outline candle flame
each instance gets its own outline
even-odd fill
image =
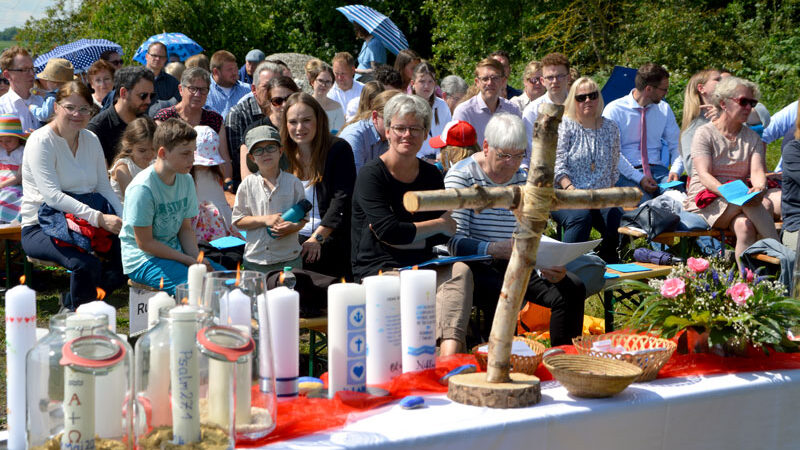
[[[97,300],[103,300],[106,294],[106,292],[101,288],[96,286]]]
[[[160,280],[159,290],[163,290],[164,283],[164,279],[162,276]]]
[[[20,284],[24,285],[26,280],[26,279],[25,275],[21,275],[23,276],[20,276],[19,280]]]
[[[383,275],[383,273],[382,269],[379,269],[378,275],[381,276]]]
[[[183,297],[180,303],[184,305],[187,305],[188,303],[188,299],[187,297]]]
[[[197,258],[197,262],[198,264],[202,263],[202,262],[204,258],[204,252],[202,251],[200,251]]]
[[[279,276],[279,283],[282,284],[284,283],[285,279],[285,272],[282,271]]]
[[[241,262],[238,262],[237,265],[236,273],[235,286],[237,286],[237,288],[239,284],[241,279]]]
[[[346,281],[344,277],[341,278],[341,283],[346,283]]]
[[[417,270],[419,269],[418,266],[419,265],[414,265],[412,268],[412,270]]]

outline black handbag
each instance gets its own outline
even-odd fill
[[[635,210],[624,213],[621,219],[621,226],[626,227],[634,227],[639,228],[645,231],[649,240],[650,240],[662,233],[675,230],[680,220],[679,215],[667,209],[655,207],[649,203],[645,203]]]

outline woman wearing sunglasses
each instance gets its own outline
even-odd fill
[[[219,152],[225,162],[220,166],[223,174],[226,188],[231,187],[232,173],[232,167],[230,153],[227,147],[227,140],[222,116],[214,111],[204,108],[209,91],[210,81],[210,73],[204,69],[199,67],[194,67],[185,70],[181,78],[179,89],[181,96],[181,100],[178,104],[159,110],[153,118],[158,125],[170,118],[177,118],[182,119],[194,127],[201,125],[209,126],[218,134],[220,139]]]
[[[750,81],[731,76],[723,78],[715,88],[711,100],[718,113],[718,118],[696,130],[691,146],[692,170],[684,208],[700,215],[714,228],[732,230],[736,236],[735,254],[738,264],[741,253],[757,240],[763,238],[778,238],[773,218],[780,216],[780,189],[767,189],[765,158],[765,146],[758,134],[745,125],[748,116],[757,103],[760,95],[757,85]],[[749,193],[759,193],[741,207],[726,201],[720,190],[721,185],[736,180],[742,180],[749,184]]]
[[[597,83],[589,77],[581,77],[572,85],[566,99],[564,117],[559,129],[555,168],[555,185],[565,190],[580,189],[596,189],[613,187],[619,178],[620,134],[616,123],[601,116],[604,105]],[[552,216],[563,230],[562,241],[567,242],[584,242],[589,240],[592,227],[596,228],[603,236],[598,255],[608,263],[613,263],[619,260],[617,249],[619,240],[618,229],[622,212],[619,208],[603,208],[588,210],[561,210],[552,212]]]
[[[290,96],[284,106],[285,114],[281,124],[281,138],[288,163],[288,172],[299,178],[303,185],[306,199],[314,206],[308,216],[308,221],[299,233],[302,247],[303,268],[339,278],[351,279],[350,252],[350,234],[351,202],[356,176],[353,152],[347,141],[333,136],[329,131],[328,118],[322,106],[309,94],[298,92]]]
[[[23,156],[22,170],[23,198],[21,209],[22,223],[22,246],[29,257],[55,262],[71,271],[70,290],[63,300],[63,306],[72,310],[81,304],[97,299],[96,287],[100,287],[109,293],[124,283],[120,253],[120,242],[117,236],[122,226],[122,205],[109,182],[103,150],[97,137],[86,128],[94,110],[93,101],[88,87],[78,81],[71,81],[62,86],[56,96],[53,120],[30,135]],[[84,232],[72,234],[67,226],[67,215]],[[71,245],[56,245],[53,238],[57,238]],[[92,230],[92,239],[82,233]]]

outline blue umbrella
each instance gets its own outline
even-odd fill
[[[380,40],[384,47],[396,55],[402,50],[409,48],[409,45],[403,33],[388,17],[377,11],[369,7],[362,5],[347,5],[336,9],[343,14],[350,22],[354,22],[360,25],[368,32]]]
[[[137,50],[133,58],[136,61],[146,65],[145,55],[150,45],[155,42],[162,42],[167,48],[168,56],[176,55],[183,61],[192,56],[204,52],[203,48],[193,40],[181,33],[164,33],[152,36],[145,41]]]
[[[623,66],[615,66],[609,78],[601,91],[604,103],[607,105],[612,101],[629,94],[635,85],[634,81],[637,73],[637,69],[628,68]]]
[[[72,43],[57,47],[50,51],[36,58],[34,62],[35,71],[38,73],[44,70],[48,60],[52,58],[61,58],[69,60],[73,65],[76,72],[81,72],[86,70],[96,61],[100,58],[100,54],[108,50],[112,50],[120,54],[124,53],[121,46],[111,41],[103,39],[81,39]]]

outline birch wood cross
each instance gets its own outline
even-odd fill
[[[506,272],[490,334],[487,373],[487,383],[506,383],[511,381],[509,374],[511,349],[517,317],[536,259],[537,250],[551,210],[564,209],[593,209],[617,206],[637,206],[642,193],[636,188],[614,188],[591,190],[553,190],[555,156],[558,136],[558,128],[564,108],[560,105],[544,104],[540,106],[538,118],[534,126],[531,161],[527,181],[524,186],[497,187],[488,188],[476,186],[469,188],[408,192],[404,198],[404,205],[409,212],[439,210],[466,209],[480,210],[493,207],[502,207],[514,210],[518,223],[518,228],[514,235],[513,249]]]

